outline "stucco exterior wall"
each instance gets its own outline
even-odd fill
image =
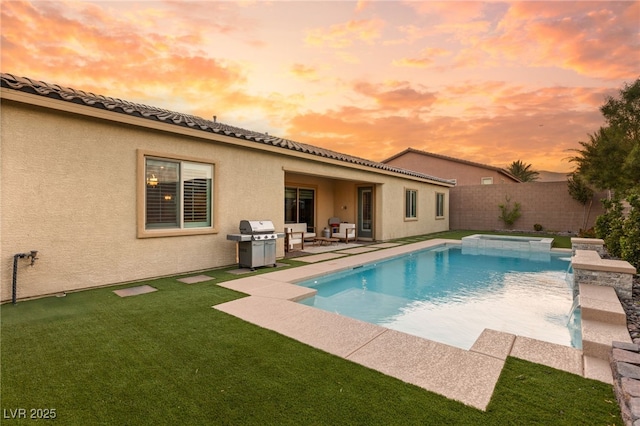
[[[449,229],[449,189],[430,186],[421,186],[410,183],[405,183],[401,186],[395,187],[382,185],[379,192],[382,214],[386,219],[383,225],[385,228],[383,234],[385,240],[414,235],[420,235],[447,230]],[[418,191],[417,220],[405,219],[405,189],[414,189]],[[436,193],[445,193],[445,218],[436,218]]]
[[[576,201],[569,195],[566,182],[534,182],[515,185],[483,185],[454,187],[450,190],[451,202],[450,211],[451,229],[482,230],[495,230],[508,229],[503,221],[499,219],[501,212],[498,206],[505,202],[505,197],[510,197],[512,206],[517,202],[521,204],[522,215],[511,228],[515,230],[533,231],[534,224],[538,223],[546,230],[556,232],[566,232],[577,233],[581,229],[585,212],[583,205]],[[607,193],[600,193],[595,196],[589,216],[589,220],[586,229],[590,228],[594,225],[596,217],[603,213],[602,203],[598,200],[605,197]]]
[[[362,186],[372,186],[374,190],[374,239],[382,241],[406,236],[423,234],[448,230],[449,226],[448,208],[449,188],[400,178],[378,175],[374,173],[347,169],[308,161],[303,163],[296,159],[282,158],[285,170],[297,170],[303,164],[308,175],[287,171],[286,178],[287,185],[296,183],[308,187],[317,186],[317,232],[321,232],[330,217],[338,217],[344,222],[356,223],[357,219],[357,187]],[[416,189],[418,193],[418,220],[405,220],[405,189]],[[435,219],[436,192],[445,194],[445,218]]]
[[[19,298],[196,270],[235,263],[234,243],[226,240],[226,233],[237,233],[239,220],[245,218],[269,218],[283,228],[282,209],[284,172],[278,167],[256,167],[265,157],[256,151],[234,149],[226,146],[76,116],[29,107],[16,108],[7,102],[2,104],[2,205],[10,208],[2,217],[2,282],[11,283],[11,262],[15,253],[38,249],[39,258],[34,267],[25,266],[29,263],[21,260],[18,275]],[[136,161],[138,148],[165,153],[169,156],[187,156],[215,163],[216,203],[213,216],[218,229],[218,234],[139,239],[136,236]],[[2,285],[2,301],[10,298],[9,285]],[[255,194],[268,194],[255,203]],[[283,255],[283,245],[280,240],[277,251]]]
[[[480,185],[483,178],[493,178],[493,184],[512,183],[517,183],[497,171],[473,165],[445,159],[441,158],[433,157],[414,152],[407,152],[399,156],[392,159],[385,163],[393,166],[428,174],[446,179],[456,179],[458,186],[473,185]]]
[[[337,211],[343,220],[355,220],[356,198],[352,191],[358,183],[373,184],[377,189],[376,219],[381,221],[374,237],[381,240],[448,228],[448,220],[407,225],[403,221],[405,179],[287,155],[217,142],[194,136],[188,136],[28,105],[3,99],[1,121],[1,204],[1,301],[11,299],[12,262],[14,254],[38,249],[38,259],[32,268],[25,259],[18,263],[18,298],[22,298],[226,266],[236,263],[235,243],[225,239],[228,233],[237,233],[240,219],[268,219],[273,221],[277,230],[284,230],[284,191],[286,176],[292,176],[291,180],[316,185],[321,200],[316,213],[321,226]],[[137,237],[137,158],[139,150],[163,153],[169,158],[189,157],[214,164],[214,218],[216,233],[201,235],[143,238]],[[428,210],[432,191],[449,192],[447,188],[417,181],[415,185],[425,197],[423,209]],[[284,241],[278,240],[277,257],[284,256]],[[391,204],[379,204],[386,198]]]

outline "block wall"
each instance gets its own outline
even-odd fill
[[[541,224],[544,231],[578,233],[582,226],[586,210],[584,206],[572,198],[569,194],[566,182],[534,182],[517,184],[458,186],[450,189],[450,229],[455,230],[503,230],[508,229],[530,232],[534,230],[534,224]],[[512,207],[517,202],[521,204],[521,217],[509,228],[499,217],[501,212],[498,206],[506,201],[506,197],[510,198]],[[606,192],[595,194],[588,219],[586,229],[593,227],[597,216],[604,212],[600,199],[605,198]]]

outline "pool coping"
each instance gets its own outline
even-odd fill
[[[584,358],[581,350],[489,329],[484,330],[470,349],[466,350],[318,309],[296,302],[315,294],[316,290],[299,286],[294,283],[416,251],[443,245],[462,245],[459,240],[433,239],[325,261],[289,269],[238,279],[217,285],[244,293],[250,296],[213,306],[216,309],[325,351],[481,410],[486,410],[507,356],[512,356],[608,383],[612,383],[611,369],[606,361]]]

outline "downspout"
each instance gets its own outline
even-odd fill
[[[16,301],[17,295],[17,273],[18,259],[27,258],[31,258],[31,262],[30,266],[34,265],[38,251],[33,250],[29,253],[19,253],[14,255],[13,264],[13,268],[12,291],[12,304],[14,305],[18,302]]]

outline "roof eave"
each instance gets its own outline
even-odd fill
[[[14,76],[10,74],[2,74],[1,98],[7,99],[73,113],[175,133],[215,140],[249,148],[263,150],[362,170],[450,187],[455,185],[452,181],[387,165],[386,164],[344,154],[307,144],[234,127],[197,117],[102,96]]]

